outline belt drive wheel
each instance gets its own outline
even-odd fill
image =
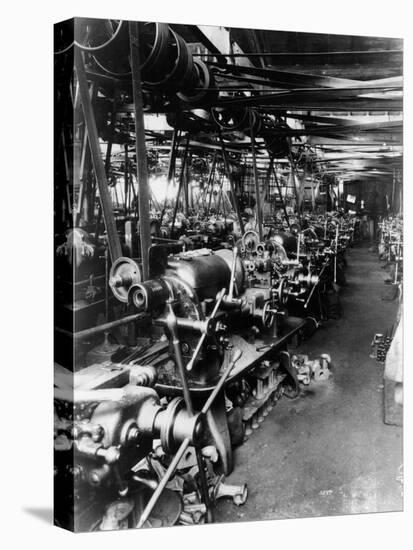
[[[197,77],[194,83],[195,87],[201,88],[200,90],[194,88],[184,92],[180,92],[177,94],[180,99],[185,102],[190,103],[196,103],[203,100],[215,83],[213,78],[209,71],[208,67],[200,60],[194,59],[194,65],[196,72]]]
[[[285,292],[286,283],[285,279],[281,279],[281,280],[276,290],[276,298],[279,304],[282,305],[286,305],[286,304],[288,300],[288,294],[289,293]]]
[[[179,412],[185,407],[185,403],[183,398],[179,397],[175,397],[169,403],[165,412],[165,419],[161,426],[160,435],[161,444],[163,449],[166,453],[172,453],[175,449],[176,446],[174,436],[174,428],[176,419]]]
[[[196,73],[194,67],[193,58],[184,39],[170,28],[169,29],[172,40],[168,45],[168,63],[163,74],[158,74],[156,78],[152,77],[145,80],[145,85],[150,88],[159,88],[163,87],[171,93],[176,92],[182,88],[189,87],[195,83]]]
[[[222,107],[211,107],[211,113],[212,117],[217,126],[219,126],[222,130],[226,130],[231,131],[240,130],[248,124],[248,110],[246,109],[234,110],[234,109]]]
[[[139,266],[134,260],[128,257],[119,257],[112,265],[110,270],[109,283],[113,293],[118,300],[125,303],[128,303],[128,294],[129,288],[133,285],[141,282],[142,278]]]
[[[252,230],[247,230],[244,234],[242,238],[242,245],[246,252],[251,253],[256,252],[258,244],[259,244],[259,236],[257,232]]]
[[[267,301],[264,306],[263,308],[262,317],[262,323],[265,328],[271,328],[273,325],[275,316],[273,312],[271,311],[272,305],[270,301]]]

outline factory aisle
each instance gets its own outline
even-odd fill
[[[349,250],[347,275],[348,286],[342,289],[341,298],[343,309],[343,319],[329,322],[327,327],[319,330],[296,351],[314,358],[321,353],[329,353],[332,358],[332,376],[328,381],[311,383],[296,400],[281,399],[261,425],[235,453],[235,469],[226,481],[236,483],[247,482],[249,491],[248,503],[238,508],[229,501],[220,501],[218,505],[217,522],[321,516],[402,510],[402,428],[383,424],[383,370],[374,359],[369,358],[371,340],[375,332],[385,332],[395,321],[398,305],[397,301],[387,302],[381,300],[386,274],[376,256],[365,247],[357,247]]]

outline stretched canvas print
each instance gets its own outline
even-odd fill
[[[98,531],[402,510],[402,406],[403,402],[402,331],[403,232],[402,211],[402,63],[402,39],[83,18],[75,18],[55,25],[54,56],[55,93],[54,164],[55,348],[54,428],[55,524],[72,531]]]

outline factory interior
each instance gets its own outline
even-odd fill
[[[113,20],[76,18],[55,25],[54,232],[55,351],[54,426],[55,525],[74,531],[94,531],[399,511],[403,509],[403,367],[402,363],[403,277],[403,43],[402,39]]]

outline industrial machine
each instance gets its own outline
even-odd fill
[[[101,530],[214,521],[215,501],[226,496],[239,506],[247,500],[247,484],[226,485],[224,477],[234,470],[233,448],[251,436],[281,397],[295,398],[310,380],[328,378],[328,355],[314,362],[294,353],[295,346],[324,323],[340,314],[338,291],[345,282],[346,253],[354,238],[354,216],[336,210],[328,211],[326,201],[316,203],[316,183],[311,182],[311,209],[304,196],[308,167],[321,182],[311,145],[301,141],[286,115],[253,107],[254,89],[233,91],[226,86],[227,69],[202,59],[177,29],[165,24],[84,20],[76,26],[74,43],[66,42],[73,29],[64,24],[57,29],[56,79],[59,84],[55,100],[62,118],[57,121],[55,202],[56,300],[55,454],[56,516],[58,524],[76,530]],[[163,115],[166,131],[145,130],[144,115]],[[148,186],[148,172],[153,178],[153,187]]]
[[[395,287],[401,286],[403,279],[403,221],[401,216],[385,218],[379,223],[378,248],[379,259],[385,262],[385,266],[389,268],[390,272],[390,277],[388,283]]]

